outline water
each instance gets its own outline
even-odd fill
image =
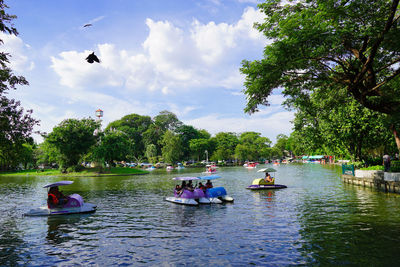
[[[54,266],[89,265],[112,266],[116,265],[155,266],[235,266],[252,265],[277,266],[300,265],[375,265],[397,265],[400,259],[398,237],[400,233],[400,199],[398,195],[381,193],[370,189],[342,184],[338,167],[313,164],[301,165],[288,165],[277,166],[276,183],[288,185],[287,189],[272,191],[250,191],[245,189],[258,174],[256,169],[246,169],[242,167],[220,168],[219,173],[224,178],[214,181],[214,186],[224,186],[229,194],[236,200],[233,204],[215,204],[196,207],[184,206],[164,201],[165,197],[170,196],[175,183],[171,178],[175,176],[200,176],[202,169],[187,169],[170,173],[155,171],[150,175],[86,178],[71,178],[75,183],[61,188],[65,194],[78,193],[88,202],[98,204],[98,210],[93,214],[50,217],[24,217],[23,213],[31,209],[45,204],[46,192],[43,185],[62,179],[55,177],[13,177],[0,179],[0,265]]]

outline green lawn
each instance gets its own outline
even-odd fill
[[[124,175],[134,175],[147,174],[150,172],[139,169],[133,168],[116,167],[109,169],[103,169],[103,172],[99,173],[99,168],[87,168],[80,172],[75,172],[63,174],[60,170],[49,169],[41,170],[26,170],[15,172],[0,172],[0,176],[101,176]]]

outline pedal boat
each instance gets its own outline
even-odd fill
[[[205,197],[211,202],[209,203],[220,204],[224,202],[233,202],[234,200],[231,196],[227,195],[226,189],[223,187],[212,187],[214,188],[210,188],[206,189],[205,193]],[[221,178],[221,176],[217,175],[211,175],[207,176],[203,176],[197,177],[201,180],[212,180]]]
[[[205,196],[205,195],[202,189],[197,188],[193,190],[195,191],[186,190],[188,189],[183,189],[183,191],[180,195],[175,189],[174,192],[174,196],[172,197],[166,197],[166,199],[164,200],[171,202],[179,204],[195,206],[199,205],[199,203],[204,204],[209,204],[210,202]],[[178,181],[184,181],[199,180],[199,178],[197,177],[174,177],[173,180]]]
[[[266,180],[262,178],[258,178],[253,180],[252,185],[251,185],[245,188],[252,190],[256,190],[273,189],[278,189],[287,188],[287,186],[278,184],[275,184],[275,178],[272,179],[272,182],[270,182],[264,181]],[[263,172],[265,173],[270,172],[276,172],[276,170],[272,168],[264,168],[266,169],[261,169],[257,172]]]
[[[254,180],[253,179],[252,185],[248,186],[247,189],[254,190],[272,189],[276,189],[287,188],[287,186],[279,184],[275,184],[275,178],[273,178],[272,182],[266,182],[263,178],[259,178]]]
[[[48,205],[34,209],[32,209],[23,215],[30,216],[45,216],[62,215],[82,213],[91,213],[96,211],[97,206],[93,204],[89,203],[85,203],[82,197],[78,194],[73,194],[68,196],[67,197],[67,202],[62,205],[55,205],[57,206],[51,205],[48,200]],[[49,184],[44,186],[44,188],[48,188],[50,191],[50,188],[60,186],[69,185],[73,183],[73,181],[61,181],[55,183]]]
[[[219,168],[215,165],[206,165],[206,170],[203,172],[201,173],[206,174],[212,174],[217,172],[217,168]]]

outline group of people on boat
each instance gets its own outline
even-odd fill
[[[61,207],[65,204],[66,204],[68,200],[68,196],[66,196],[60,191],[59,190],[58,186],[54,186],[56,187],[51,187],[48,192],[48,197],[47,202],[49,207]]]
[[[199,182],[199,184],[195,186],[193,185],[192,180],[189,180],[189,181],[187,184],[186,181],[182,181],[182,184],[180,185],[176,185],[175,190],[180,196],[182,194],[184,190],[188,190],[192,192],[193,192],[196,187],[204,191],[204,193],[207,189],[212,188],[213,188],[213,185],[211,181],[209,180],[208,179],[204,186],[202,182]]]

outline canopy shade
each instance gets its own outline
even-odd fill
[[[55,183],[49,184],[44,186],[44,188],[53,187],[67,185],[69,185],[73,183],[73,181],[60,181]]]
[[[199,180],[199,178],[197,177],[174,177],[173,180],[185,181],[194,180]]]
[[[202,176],[198,177],[199,179],[204,180],[212,180],[217,179],[222,177],[218,175],[210,175],[208,176]]]
[[[265,169],[261,169],[256,172],[274,172],[278,171],[273,168],[263,168]]]

